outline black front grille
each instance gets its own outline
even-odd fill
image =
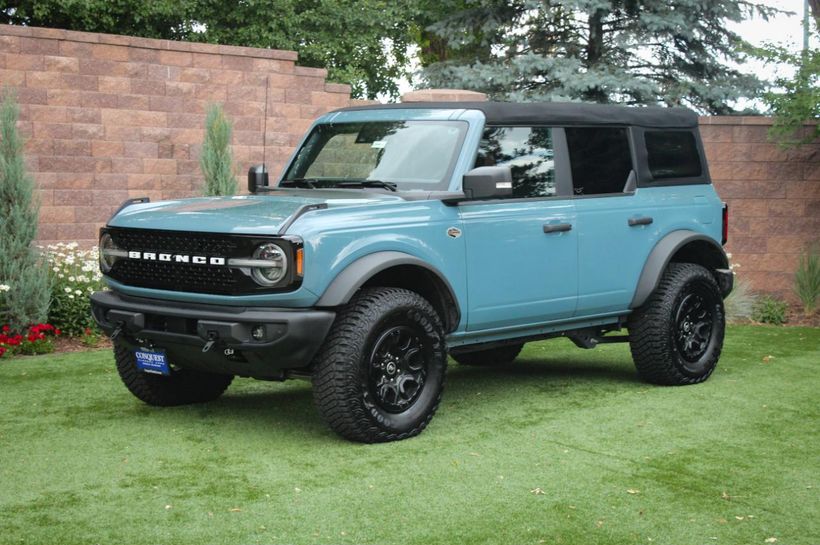
[[[298,287],[290,273],[280,287],[268,288],[261,287],[247,274],[240,269],[221,265],[212,265],[141,259],[120,258],[107,274],[113,279],[126,285],[138,287],[188,292],[235,295],[292,290]],[[258,245],[272,241],[274,237],[267,237],[138,229],[106,228],[102,231],[109,233],[118,248],[132,252],[146,252],[224,259],[226,263],[231,258],[250,258]],[[291,242],[275,239],[286,250],[290,263],[293,251]]]

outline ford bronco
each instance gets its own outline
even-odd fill
[[[639,375],[649,382],[666,385],[694,384],[706,380],[716,367],[724,338],[723,298],[732,290],[732,277],[725,251],[728,214],[711,184],[695,113],[684,109],[553,103],[424,103],[351,107],[328,113],[314,122],[274,185],[269,185],[264,165],[248,171],[249,195],[150,202],[145,199],[128,200],[100,232],[100,264],[110,289],[92,295],[93,314],[100,327],[113,338],[117,369],[126,387],[140,400],[157,407],[202,402],[219,398],[235,376],[272,380],[311,378],[317,409],[332,430],[349,439],[368,443],[416,436],[427,426],[441,401],[448,355],[462,365],[509,365],[528,341],[565,335],[583,349],[609,342],[628,342]]]

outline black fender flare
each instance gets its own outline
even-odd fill
[[[316,303],[316,307],[335,307],[348,303],[352,297],[367,281],[380,272],[396,266],[409,265],[421,267],[430,272],[438,282],[441,288],[447,290],[447,295],[455,305],[456,314],[454,328],[459,322],[461,317],[459,302],[449,281],[439,270],[422,259],[406,253],[395,251],[380,251],[362,257],[351,263],[340,272],[329,285]]]
[[[715,240],[701,233],[689,230],[677,230],[666,235],[658,242],[650,253],[643,267],[630,307],[634,309],[641,306],[656,288],[664,271],[674,255],[684,246],[692,242],[705,242],[718,251],[721,258],[720,268],[716,266],[715,270],[728,269],[729,265],[727,256],[722,246]]]

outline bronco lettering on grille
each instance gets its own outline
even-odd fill
[[[138,260],[196,264],[203,265],[208,265],[223,266],[227,263],[224,257],[213,257],[193,255],[132,251],[128,251],[128,258]]]

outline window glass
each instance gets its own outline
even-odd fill
[[[398,189],[444,190],[449,182],[449,176],[466,133],[467,124],[459,121],[393,121],[385,122],[343,123],[317,125],[308,137],[285,176],[285,180],[307,178],[320,187],[332,187],[335,183],[357,181],[381,181],[397,184]]]
[[[645,131],[645,139],[648,156],[648,164],[652,177],[656,179],[691,177],[700,176],[702,172],[700,160],[694,136],[691,131]]]
[[[622,128],[567,128],[566,132],[573,183],[573,190],[576,195],[590,195],[623,192],[632,169],[630,149],[626,129]]]
[[[475,166],[510,166],[513,180],[513,192],[509,198],[527,198],[551,196],[556,194],[554,153],[551,128],[512,127],[487,127],[480,144]]]

